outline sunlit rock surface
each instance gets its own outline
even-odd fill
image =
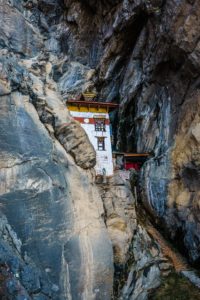
[[[131,244],[136,228],[136,219],[135,200],[132,193],[129,182],[125,180],[121,177],[119,172],[115,172],[113,177],[108,184],[102,184],[98,186],[101,196],[103,203],[105,218],[105,223],[113,246],[114,254],[114,260],[115,264],[121,266],[125,266],[129,258],[129,248]]]
[[[143,203],[152,215],[158,218],[168,231],[169,236],[176,241],[178,245],[189,257],[192,262],[198,262],[199,256],[199,217],[198,206],[199,184],[194,184],[199,181],[199,101],[198,97],[199,91],[199,33],[198,29],[199,23],[200,6],[198,1],[175,1],[124,1],[110,2],[101,1],[97,2],[88,1],[84,4],[80,1],[65,1],[67,28],[69,45],[73,47],[73,54],[69,46],[67,54],[74,60],[74,54],[78,62],[94,69],[94,60],[97,67],[92,79],[95,87],[101,100],[119,102],[120,106],[118,118],[114,113],[112,117],[116,145],[120,151],[151,152],[151,157],[142,170],[141,179],[141,195]],[[184,202],[187,207],[177,206],[176,202],[180,203]],[[81,76],[84,81],[85,76]]]
[[[141,241],[148,244],[148,239],[143,228],[136,227],[125,214],[130,198],[131,206],[134,202],[121,185],[115,184],[105,192],[103,202],[95,185],[93,169],[96,159],[94,150],[80,126],[70,116],[65,107],[65,99],[85,91],[97,92],[99,100],[120,103],[119,113],[111,114],[115,145],[119,151],[150,152],[151,156],[142,169],[140,176],[140,199],[158,224],[162,224],[168,235],[193,262],[198,264],[200,240],[199,221],[199,152],[200,139],[199,116],[199,34],[200,6],[198,1],[155,0],[145,1],[141,0],[135,1],[120,0],[116,1],[40,0],[29,1],[1,0],[0,5],[0,95],[1,100],[0,121],[0,202],[2,212],[6,215],[9,225],[21,241],[20,260],[28,257],[41,276],[49,284],[45,294],[39,283],[32,298],[38,300],[37,294],[55,299],[111,299],[113,283],[113,251],[118,254],[118,262],[125,264],[128,248],[137,243],[138,248],[144,255],[138,258],[136,254],[130,274],[134,273],[143,257],[147,257],[148,247],[143,251]],[[161,275],[155,263],[146,274],[143,268],[135,281],[137,287],[134,291],[131,274],[123,291],[130,298],[130,291],[136,297],[146,297],[150,289]],[[144,272],[152,284],[145,288],[140,285]],[[20,284],[27,297],[32,293],[20,277]],[[131,208],[135,220],[134,204]],[[10,269],[4,271],[9,275]],[[123,191],[123,197],[118,195]]]
[[[17,255],[13,249],[16,244],[10,245],[11,249],[5,250],[5,255],[1,257],[2,267],[1,271],[5,284],[2,297],[8,295],[8,299],[18,299],[22,297],[29,299],[111,299],[113,280],[113,260],[112,248],[102,216],[103,212],[102,202],[94,181],[95,152],[86,134],[78,123],[71,118],[52,78],[52,61],[57,58],[51,58],[48,53],[40,52],[40,47],[46,48],[34,39],[40,40],[40,29],[33,20],[33,16],[40,15],[42,11],[33,9],[30,14],[21,3],[6,3],[1,11],[3,15],[1,37],[7,44],[1,44],[0,71],[0,91],[1,99],[0,122],[0,135],[1,139],[0,152],[0,198],[1,210],[7,218],[8,224],[21,243]],[[16,271],[11,277],[13,265],[12,260],[16,260]],[[13,290],[9,289],[8,284],[13,284]],[[7,282],[10,275],[13,282]],[[34,4],[26,3],[26,8]],[[19,22],[15,27],[15,17]],[[9,38],[7,43],[3,35]],[[16,291],[21,288],[21,295]],[[29,37],[23,36],[26,31]],[[31,271],[32,263],[35,269]],[[24,42],[26,47],[22,49]],[[30,258],[30,268],[28,263]]]
[[[1,157],[0,161],[1,169],[0,201],[2,206],[2,210],[7,217],[9,223],[22,241],[22,248],[23,254],[27,253],[34,263],[44,270],[48,270],[48,278],[56,288],[54,299],[66,299],[71,296],[77,299],[92,299],[98,296],[110,299],[112,284],[112,254],[111,245],[101,216],[102,212],[101,201],[93,182],[92,173],[86,173],[75,165],[73,159],[68,156],[62,146],[55,140],[51,140],[47,131],[40,121],[37,113],[27,97],[17,92],[1,98],[2,105],[0,122],[1,134]]]

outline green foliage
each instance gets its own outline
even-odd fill
[[[149,296],[149,300],[200,300],[200,290],[188,281],[186,278],[179,274],[175,273],[171,273],[167,278],[163,279],[163,280],[160,287]]]

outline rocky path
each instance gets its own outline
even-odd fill
[[[191,270],[191,268],[187,263],[185,260],[179,253],[175,252],[169,244],[157,230],[153,226],[149,225],[146,228],[147,232],[153,237],[153,239],[157,241],[160,246],[164,256],[165,256],[168,258],[169,258],[173,265],[175,270],[178,272],[184,271],[187,270]]]
[[[161,248],[163,255],[167,257],[172,263],[176,272],[180,273],[185,277],[193,284],[200,289],[200,278],[196,273],[186,261],[182,255],[174,250],[171,246],[163,237],[156,228],[151,225],[147,225],[146,229],[150,236],[158,243]]]

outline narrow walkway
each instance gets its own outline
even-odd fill
[[[157,241],[160,246],[164,256],[168,257],[171,261],[176,271],[179,272],[189,270],[191,270],[190,266],[189,266],[185,260],[179,253],[175,252],[169,244],[163,237],[153,226],[149,225],[147,225],[146,229],[149,234]]]
[[[196,274],[195,270],[193,270],[182,256],[174,250],[172,248],[170,245],[163,237],[152,225],[148,224],[146,227],[147,232],[157,241],[160,246],[164,256],[165,256],[170,259],[177,273],[178,272],[179,272],[185,277],[193,284],[200,289],[200,277]]]

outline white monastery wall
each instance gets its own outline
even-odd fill
[[[112,150],[111,143],[109,115],[108,113],[100,113],[86,112],[70,111],[70,114],[76,119],[80,121],[82,127],[83,127],[87,134],[96,151],[97,157],[97,162],[95,168],[97,176],[98,175],[103,175],[103,169],[107,170],[106,171],[106,176],[112,176],[113,174]],[[95,116],[97,118],[99,117],[104,118],[107,120],[106,125],[106,131],[95,131],[95,127],[94,120]],[[98,150],[98,146],[97,137],[105,137],[105,149],[104,151],[100,151]]]

